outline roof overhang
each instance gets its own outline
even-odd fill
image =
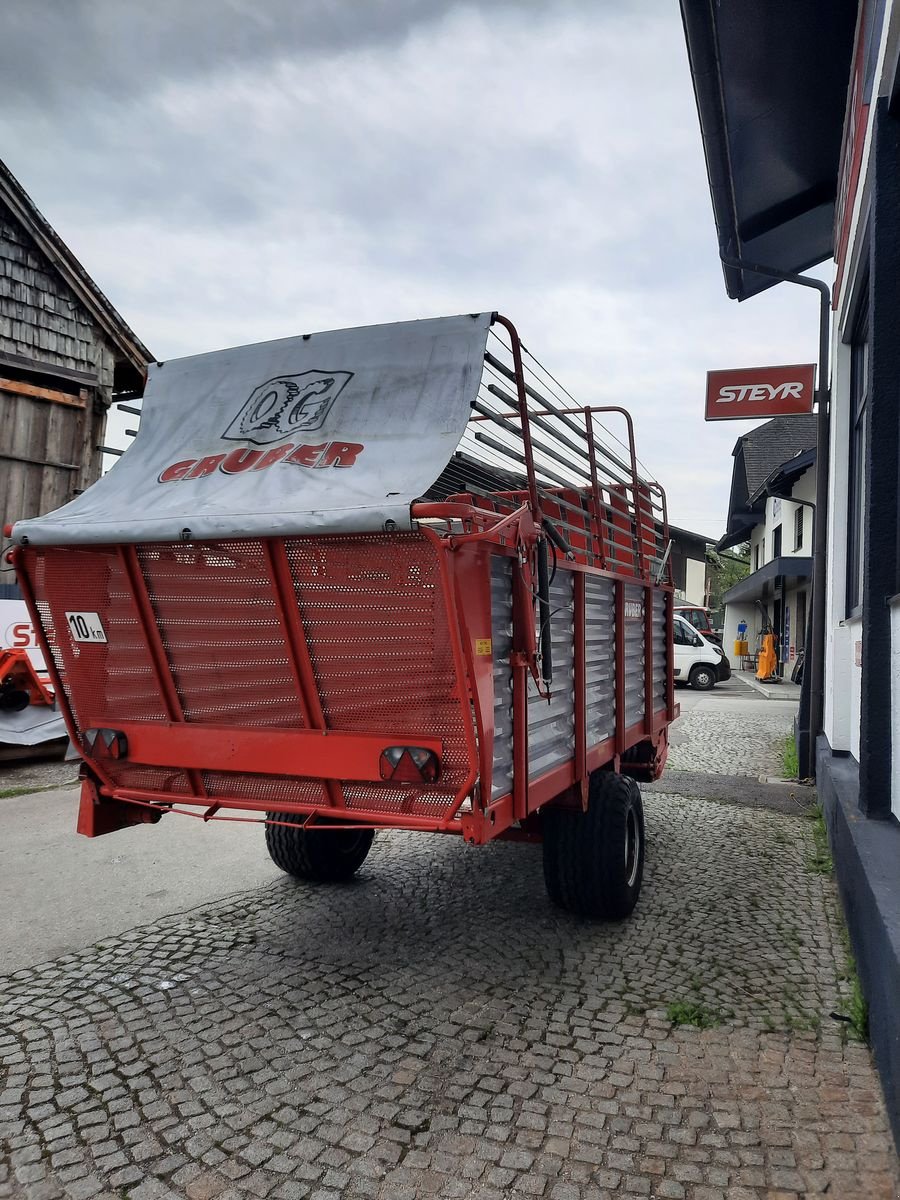
[[[694,543],[695,547],[700,550],[701,555],[705,553],[706,546],[711,546],[715,544],[716,539],[669,524],[669,534],[673,541],[677,541],[683,544]]]
[[[753,511],[748,511],[730,514],[728,531],[715,545],[715,550],[719,552],[747,542],[750,538],[751,530],[763,520],[764,505]]]
[[[751,505],[766,496],[791,498],[784,493],[789,493],[798,480],[809,470],[815,466],[816,460],[816,448],[813,447],[797,455],[780,466],[770,474],[762,486],[750,499]]]
[[[780,4],[759,0],[722,4],[715,0],[680,0],[721,254],[787,273],[798,273],[834,255],[834,215],[842,134],[858,5],[857,0],[795,0]],[[730,266],[723,268],[729,297],[743,300],[773,285],[777,280]]]
[[[781,556],[772,560],[736,584],[725,593],[722,598],[723,603],[751,602],[762,598],[779,577],[783,577],[786,582],[795,582],[811,577],[813,558],[805,556]]]

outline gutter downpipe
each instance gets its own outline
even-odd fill
[[[830,411],[829,367],[831,288],[822,281],[745,261],[720,250],[720,256],[723,266],[815,289],[820,293],[819,348],[816,397],[817,405],[816,503],[817,507],[814,534],[813,577],[810,645],[813,652],[810,658],[809,671],[805,671],[798,726],[798,754],[802,777],[814,778],[816,769],[816,742],[824,723],[824,672],[826,605],[827,501],[829,479]],[[804,721],[804,710],[808,710],[808,723]],[[808,698],[804,704],[804,692]]]

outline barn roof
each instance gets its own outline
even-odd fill
[[[122,386],[142,385],[148,364],[154,360],[153,356],[132,330],[42,214],[4,162],[0,159],[0,202],[28,233],[42,253],[82,304],[84,308],[109,339],[117,352],[117,372]]]

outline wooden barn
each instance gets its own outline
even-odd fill
[[[150,354],[34,205],[8,168],[0,161],[0,527],[59,507],[95,481],[101,472],[106,417],[111,402],[141,396]],[[0,559],[0,599],[19,596],[5,553]]]

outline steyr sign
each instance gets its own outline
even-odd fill
[[[705,420],[743,420],[812,413],[815,385],[815,364],[717,370],[708,372]]]

